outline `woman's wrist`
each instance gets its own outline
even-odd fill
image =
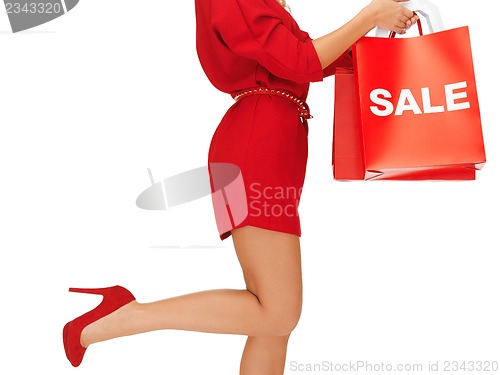
[[[361,10],[356,17],[358,18],[359,22],[363,25],[362,27],[366,30],[365,34],[367,33],[375,27],[376,27],[376,13],[373,9],[371,4],[367,6],[361,9]]]

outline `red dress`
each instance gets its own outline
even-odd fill
[[[208,158],[213,201],[217,225],[222,240],[228,237],[233,229],[248,225],[297,235],[301,235],[298,207],[306,170],[308,124],[299,117],[296,104],[287,99],[271,95],[256,95],[243,98],[230,107],[217,128],[211,141]],[[248,88],[261,87],[286,91],[305,101],[311,82],[322,81],[324,77],[334,74],[336,66],[352,66],[352,61],[347,52],[323,71],[317,54],[308,33],[301,30],[291,15],[275,0],[195,0],[197,29],[196,34],[196,46],[200,62],[208,78],[216,88],[234,96]]]

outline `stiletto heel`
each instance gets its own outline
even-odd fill
[[[135,300],[135,298],[130,291],[118,285],[113,287],[101,288],[70,288],[69,291],[72,292],[103,295],[103,299],[99,305],[94,309],[69,322],[64,326],[63,333],[63,340],[65,352],[68,359],[74,367],[78,367],[82,361],[86,350],[81,344],[81,334],[84,328],[92,323],[113,312],[125,305]]]
[[[69,288],[69,291],[72,292],[82,293],[89,294],[96,294],[103,295],[109,288]]]

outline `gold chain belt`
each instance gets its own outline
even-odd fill
[[[299,116],[304,120],[310,119],[314,117],[310,114],[310,110],[308,104],[304,101],[298,98],[293,94],[289,92],[279,89],[271,89],[264,87],[258,87],[243,91],[239,93],[233,98],[237,101],[244,97],[252,95],[264,95],[268,94],[277,96],[282,97],[291,101],[296,104],[299,112]]]

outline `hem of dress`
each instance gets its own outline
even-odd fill
[[[302,234],[300,229],[297,231],[292,230],[288,230],[285,228],[281,228],[273,227],[268,225],[256,223],[250,223],[246,221],[236,226],[230,230],[219,234],[221,241],[222,241],[228,238],[232,235],[232,230],[242,228],[248,226],[256,227],[262,229],[278,232],[283,233],[294,235],[301,237]]]

